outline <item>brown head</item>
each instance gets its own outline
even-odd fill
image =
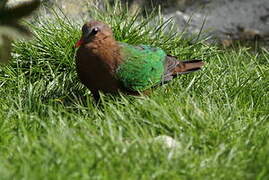
[[[80,40],[76,43],[75,47],[78,47],[91,42],[95,40],[95,39],[102,40],[103,40],[109,37],[112,38],[113,38],[113,33],[109,26],[99,21],[91,21],[89,22],[84,24],[82,28],[82,35]]]

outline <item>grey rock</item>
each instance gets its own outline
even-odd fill
[[[226,32],[232,33],[236,33],[243,29],[250,29],[261,34],[268,34],[269,30],[269,0],[215,0],[210,2],[207,1],[203,4],[198,6],[196,5],[192,5],[186,8],[184,12],[180,11],[173,12],[166,15],[167,18],[172,17],[174,18],[176,23],[179,24],[179,30],[182,31],[184,27],[188,26],[187,31],[191,33],[198,33],[203,26],[203,30],[212,35],[221,39],[226,38]],[[203,23],[204,19],[205,21],[204,26]]]

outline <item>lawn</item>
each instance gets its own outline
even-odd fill
[[[51,179],[169,179],[269,179],[269,145],[268,141],[269,129],[269,52],[263,48],[254,53],[243,47],[225,50],[213,45],[209,45],[196,37],[185,39],[182,34],[164,30],[174,24],[169,20],[164,20],[160,15],[156,20],[151,14],[144,18],[135,14],[131,16],[123,7],[110,8],[105,11],[92,10],[90,16],[110,24],[117,40],[133,44],[150,44],[161,48],[180,59],[203,59],[207,64],[202,71],[180,76],[170,83],[155,89],[150,96],[134,97],[123,95],[116,97],[102,95],[102,105],[96,107],[89,91],[79,82],[75,69],[75,50],[73,46],[80,36],[80,28],[83,21],[75,22],[57,14],[49,20],[36,20],[34,24],[28,24],[36,36],[30,41],[18,41],[13,44],[13,60],[9,65],[0,67],[0,180],[9,179],[28,180]],[[179,148],[169,148],[153,140],[160,135],[170,136],[182,144]],[[154,18],[156,24],[151,24]]]

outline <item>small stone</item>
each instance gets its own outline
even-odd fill
[[[162,136],[159,136],[155,138],[154,137],[154,142],[157,143],[161,144],[162,145],[167,148],[181,148],[181,143],[172,138],[172,137],[164,135],[160,135]]]

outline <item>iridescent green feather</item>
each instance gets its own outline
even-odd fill
[[[124,87],[132,91],[143,91],[151,87],[160,83],[162,79],[164,72],[164,64],[166,53],[161,49],[148,46],[144,45],[137,46],[133,46],[125,43],[121,43],[121,51],[123,58],[123,63],[119,67],[116,74],[118,79],[122,82]]]

